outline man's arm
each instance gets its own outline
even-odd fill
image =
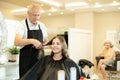
[[[33,44],[33,46],[37,49],[41,49],[42,46],[40,41],[35,39],[23,39],[21,35],[20,34],[16,34],[15,38],[14,43],[16,46],[23,46],[31,44]]]

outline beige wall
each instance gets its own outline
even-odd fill
[[[92,12],[84,12],[80,13],[81,12],[75,14],[75,27],[83,29],[93,30],[94,24],[94,13]]]
[[[58,34],[62,34],[66,31],[67,31],[69,27],[76,27],[74,26],[75,20],[74,19],[74,15],[61,15],[59,16],[51,16],[45,17],[41,17],[40,21],[44,23],[46,25],[48,32],[48,37],[50,37],[50,38]]]
[[[17,20],[21,20],[25,17],[21,16],[17,16],[12,13],[11,10],[10,10],[6,8],[0,7],[0,12],[2,12],[5,17],[5,18],[10,19]]]
[[[47,27],[54,28],[60,28],[58,29],[63,28],[74,27],[75,20],[74,19],[74,15],[60,15],[58,16],[51,16],[45,17],[41,17],[41,21],[45,23]]]
[[[41,19],[40,19],[47,27],[49,35],[52,35],[53,36],[57,34],[62,33],[68,29],[70,27],[80,28],[85,29],[93,30],[94,35],[93,38],[93,44],[94,44],[93,48],[94,58],[96,54],[97,55],[101,49],[104,41],[105,41],[106,35],[106,31],[109,30],[115,30],[120,29],[120,11],[118,12],[110,12],[98,13],[88,12],[80,13],[80,12],[73,15],[63,15],[55,16],[41,17]],[[14,16],[10,11],[6,9],[7,10],[3,9],[0,9],[4,14],[5,17],[11,19],[21,20],[25,18],[25,16]]]
[[[0,10],[6,18],[14,19],[13,14],[9,11],[11,10],[0,8]]]
[[[95,21],[94,34],[95,32],[94,37],[94,44],[95,42],[94,47],[94,52],[95,54],[99,53],[99,52],[103,46],[103,44],[106,39],[106,32],[109,30],[116,30],[120,29],[120,11],[118,12],[112,12],[100,13],[96,13],[95,16]]]

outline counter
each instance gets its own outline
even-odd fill
[[[19,66],[18,62],[8,62],[4,64],[0,64],[0,80],[14,80],[19,78],[19,68],[18,64]]]

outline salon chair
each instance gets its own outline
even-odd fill
[[[86,59],[80,59],[78,65],[82,67],[80,68],[84,68],[85,66],[89,66],[90,69],[93,65],[94,67],[94,64]]]
[[[116,56],[115,63],[113,65],[109,66],[108,66],[104,69],[109,72],[109,80],[112,80],[112,75],[113,73],[117,73],[120,72],[120,52],[119,51],[115,51]],[[100,59],[104,59],[104,57],[97,56],[96,58],[97,66],[98,64],[98,63]]]
[[[80,59],[78,63],[78,64],[82,69],[86,66],[88,66],[90,68],[94,66],[94,64],[88,60],[86,59]],[[85,73],[84,72],[84,77],[87,77],[85,78],[90,79],[90,74],[85,75],[87,74]]]

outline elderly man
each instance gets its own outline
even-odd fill
[[[20,51],[19,66],[20,72],[19,70],[20,74],[20,78],[35,64],[38,60],[38,56],[39,50],[42,50],[42,52],[43,52],[43,48],[42,45],[45,45],[47,42],[47,33],[45,25],[39,21],[38,21],[41,15],[41,10],[40,5],[37,4],[33,4],[29,6],[28,5],[27,18],[20,23],[23,23],[18,25],[18,29],[16,34],[14,42],[16,46],[18,46],[22,47]],[[44,56],[44,53],[41,53],[43,54],[40,56]]]

